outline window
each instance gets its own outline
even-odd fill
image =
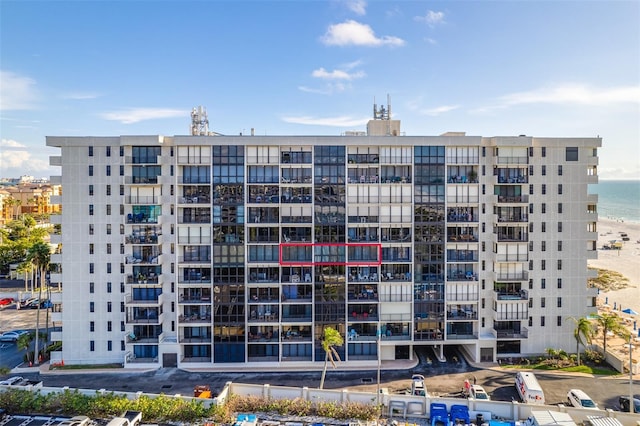
[[[124,196],[125,192],[125,186],[120,184],[119,189],[120,196]]]
[[[529,308],[533,308],[533,298],[529,298],[528,303]]]
[[[542,203],[541,206],[541,213],[544,214],[546,213],[546,203]]]
[[[125,172],[124,174],[124,165],[120,165],[119,168],[120,168],[119,172],[120,176],[124,176]]]
[[[94,194],[94,187],[91,183],[89,186],[89,196],[93,196]]]
[[[89,146],[88,149],[88,156],[91,157],[94,155],[93,148],[93,146]]]
[[[546,165],[542,165],[541,168],[541,174],[542,176],[546,176]]]
[[[534,211],[534,207],[532,203],[530,203],[529,206],[529,214],[533,214]]]
[[[94,254],[94,245],[95,244],[91,243],[89,245],[89,254]]]
[[[112,302],[107,302],[107,312],[112,312]]]
[[[120,157],[124,157],[124,148],[125,147],[121,146],[119,148],[119,155]]]
[[[107,282],[107,293],[111,293],[112,291],[112,284],[111,282]]]
[[[529,317],[528,322],[528,326],[531,327],[533,326],[533,317]]]
[[[112,265],[111,263],[107,263],[107,273],[111,273],[112,271]]]
[[[107,321],[107,331],[110,332],[112,331],[112,321]]]
[[[562,165],[558,165],[558,176],[562,176],[563,174],[563,170]]]
[[[533,279],[529,279],[528,287],[530,290],[533,289]]]
[[[120,323],[120,329],[123,333],[125,330],[125,323],[126,322],[122,321]]]
[[[92,261],[89,265],[89,273],[92,274],[94,273],[95,267],[94,263]]]
[[[558,259],[557,262],[557,268],[558,270],[562,270],[562,259]]]
[[[107,184],[109,185],[106,185],[106,195],[109,196],[111,195],[111,185]]]
[[[546,260],[542,259],[544,260],[541,260],[541,270],[546,270]]]
[[[529,251],[534,251],[534,243],[533,241],[529,241]]]
[[[562,297],[557,297],[557,307],[560,308],[562,307]]]
[[[541,155],[542,157],[546,157],[546,147],[541,147]]]
[[[540,324],[543,328],[545,325],[545,316],[541,316],[540,320]]]
[[[546,184],[542,184],[541,187],[541,192],[544,196],[546,193]]]
[[[542,241],[541,242],[541,251],[544,251],[542,252],[546,251],[546,241],[544,240]]]
[[[558,278],[557,281],[557,288],[560,289],[562,288],[562,278]]]
[[[529,195],[533,195],[534,193],[534,188],[533,184],[530,184],[529,187]]]
[[[111,148],[112,147],[108,146],[106,148],[106,156],[109,157],[111,156]]]
[[[535,166],[531,165],[529,167],[529,176],[533,176],[534,174],[534,167]]]
[[[558,251],[562,251],[562,241],[558,241],[557,249]]]
[[[558,232],[562,232],[563,226],[562,227],[562,222],[558,222]]]
[[[563,191],[563,187],[562,184],[558,184],[558,195],[562,195]]]
[[[94,321],[90,321],[89,326],[90,332],[94,332],[95,330],[95,323]]]
[[[88,169],[89,176],[93,176],[93,165],[90,165],[89,164]]]
[[[534,260],[529,260],[529,268],[527,268],[531,271],[532,271],[534,266],[533,261]]]
[[[91,204],[89,206],[89,214],[91,217],[94,213],[94,206],[95,205]]]
[[[89,293],[94,293],[95,288],[95,284],[94,282],[90,282],[89,285]]]
[[[546,222],[541,222],[541,232],[546,232]]]
[[[106,250],[107,254],[111,254],[112,250],[112,246],[111,243],[107,243],[106,246]]]
[[[563,205],[562,203],[558,203],[558,213],[561,214],[563,213]]]
[[[112,166],[108,165],[106,167],[106,176],[111,176],[111,167]]]
[[[111,215],[111,206],[112,205],[108,204],[106,206],[106,215]]]
[[[562,316],[557,316],[557,325],[558,327],[562,326]]]
[[[111,235],[111,232],[112,228],[111,224],[107,224],[106,227],[106,233],[107,235]]]
[[[94,235],[94,226],[93,224],[89,224],[89,235]]]
[[[567,147],[566,150],[566,161],[578,161],[578,148],[576,147]]]
[[[95,312],[95,303],[93,302],[89,302],[89,311],[91,312]]]
[[[123,294],[125,293],[125,286],[124,282],[121,282],[120,285],[120,293]]]
[[[121,351],[125,351],[126,347],[125,345],[125,341],[123,340],[120,341]],[[125,331],[124,329],[120,331]]]
[[[108,351],[112,351],[112,341],[110,340],[108,341],[107,342],[107,349]]]
[[[90,343],[90,350],[91,352],[95,351],[95,342],[96,341],[92,340],[88,343]]]
[[[533,157],[534,155],[534,151],[533,147],[529,147],[528,151],[529,155],[529,157]]]

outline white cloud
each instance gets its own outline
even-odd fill
[[[428,10],[424,16],[417,16],[413,19],[420,22],[424,22],[431,27],[436,25],[445,23],[444,18],[445,16],[443,12]]]
[[[0,147],[5,148],[24,148],[27,146],[17,141],[10,139],[1,139],[0,142]]]
[[[102,96],[101,94],[92,92],[70,92],[72,93],[63,94],[62,97],[63,99],[80,100],[84,100],[95,99]]]
[[[288,123],[310,125],[316,125],[338,127],[351,127],[366,124],[370,118],[355,118],[347,116],[333,117],[320,118],[308,116],[301,116],[295,117],[292,116],[288,117],[282,117],[283,121]]]
[[[35,108],[35,104],[39,97],[36,88],[36,81],[30,77],[22,76],[12,72],[0,70],[0,111],[17,110],[27,110]]]
[[[424,39],[426,43],[433,45],[437,45],[438,44],[436,40],[432,38],[426,38]]]
[[[133,124],[141,121],[159,119],[179,117],[188,117],[190,112],[183,110],[156,108],[131,108],[125,110],[109,112],[100,114],[101,117],[107,120],[118,121],[124,124]]]
[[[32,157],[32,152],[25,150],[8,150],[4,149],[0,151],[0,173],[4,176],[20,175],[25,173],[41,171],[49,169],[49,165],[47,161]]]
[[[312,71],[312,77],[328,80],[346,80],[348,81],[361,78],[366,75],[363,71],[359,71],[351,74],[345,71],[337,69],[329,72],[323,68]]]
[[[433,116],[437,116],[454,110],[459,108],[461,106],[457,105],[443,105],[445,106],[441,106],[433,108],[420,110],[420,113],[424,115]]]
[[[597,88],[579,84],[570,83],[564,85],[536,89],[528,91],[518,92],[506,95],[499,98],[501,104],[507,106],[512,105],[541,103],[564,104],[603,105],[607,105],[619,103],[640,103],[640,86],[627,86],[607,88]]]
[[[364,15],[366,14],[366,10],[367,2],[364,0],[347,0],[346,4],[348,9],[358,15]]]
[[[326,95],[331,95],[331,94],[344,92],[346,90],[351,88],[351,85],[340,82],[332,82],[326,84],[324,88],[313,88],[306,86],[299,86],[298,89],[303,92],[319,94]]]
[[[578,83],[568,83],[560,85],[540,88],[527,91],[516,92],[498,97],[496,103],[477,108],[471,112],[488,112],[499,109],[520,105],[543,104],[596,106],[610,106],[616,104],[635,103],[640,105],[640,86],[624,86],[604,88],[600,88]]]
[[[346,46],[350,45],[361,46],[370,46],[374,47],[387,45],[394,46],[402,46],[406,42],[398,37],[390,36],[377,37],[370,26],[351,20],[346,21],[346,22],[329,26],[327,32],[320,38],[324,44],[334,46]]]

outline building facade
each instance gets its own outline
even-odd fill
[[[120,362],[129,367],[220,368],[246,366],[313,368],[326,359],[320,343],[324,327],[336,328],[346,339],[339,351],[342,360],[352,366],[375,366],[379,360],[410,358],[416,346],[432,346],[434,357],[442,357],[445,346],[453,345],[474,361],[494,362],[502,358],[544,353],[546,348],[575,350],[574,319],[595,312],[596,289],[587,289],[587,260],[596,257],[597,196],[588,194],[588,185],[597,183],[599,138],[480,137],[451,132],[440,136],[401,136],[399,120],[372,119],[365,132],[346,136],[189,136],[47,137],[47,144],[62,150],[50,163],[61,166],[62,174],[51,181],[63,186],[62,215],[54,216],[63,231],[51,240],[62,245],[61,253],[51,256],[57,267],[50,280],[63,286],[53,312],[54,340],[63,341],[62,350],[51,357],[69,364]]]

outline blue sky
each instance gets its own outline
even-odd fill
[[[640,178],[640,2],[636,1],[302,1],[60,1],[0,0],[0,177],[16,177],[25,174],[41,177],[59,174],[58,168],[48,166],[48,156],[60,153],[45,146],[45,136],[88,136],[147,134],[188,135],[191,109],[201,104],[207,108],[211,130],[228,135],[251,132],[261,135],[338,135],[347,130],[364,130],[375,99],[380,106],[390,94],[393,119],[400,119],[406,135],[437,135],[451,130],[484,136],[510,135],[603,137],[599,173],[602,179]]]

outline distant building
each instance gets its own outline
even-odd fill
[[[349,365],[375,367],[378,359],[391,360],[412,357],[415,346],[431,346],[439,357],[447,346],[455,346],[472,360],[494,362],[501,358],[544,353],[547,347],[575,351],[574,323],[567,319],[595,312],[596,289],[587,288],[587,260],[596,257],[597,196],[588,194],[588,185],[597,183],[599,138],[480,137],[457,132],[436,136],[402,136],[399,121],[374,109],[374,119],[368,123],[366,135],[350,131],[347,136],[192,136],[47,137],[47,145],[60,148],[61,154],[51,159],[63,172],[51,181],[62,185],[65,191],[51,202],[63,204],[62,215],[53,217],[63,230],[51,240],[62,245],[62,253],[51,256],[59,271],[51,274],[51,282],[63,284],[52,318],[62,329],[53,333],[53,340],[64,342],[61,351],[52,355],[68,364],[123,362],[127,368],[172,366],[214,369],[232,365],[268,365],[274,368],[318,366],[325,358],[320,342],[324,327],[335,327],[346,339],[339,356]]]
[[[14,185],[7,185],[0,187],[0,222],[4,224],[11,220],[17,219],[24,214],[50,214],[59,213],[61,209],[61,205],[51,203],[51,198],[60,195],[61,189],[61,185],[38,183],[22,183]]]

